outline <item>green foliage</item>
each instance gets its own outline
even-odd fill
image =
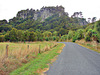
[[[44,38],[46,39],[44,40],[49,41],[49,38],[47,37]]]
[[[19,41],[23,41],[24,39],[24,31],[20,30],[17,30],[17,40]]]
[[[0,42],[6,41],[5,40],[4,35],[0,35]]]
[[[17,29],[13,28],[9,33],[9,39],[10,41],[14,41],[14,42],[18,41],[17,38]]]
[[[79,40],[83,38],[84,38],[84,36],[83,29],[79,29],[78,31],[77,29],[77,38],[75,38]]]
[[[99,42],[100,44],[100,33],[97,33],[97,42]]]
[[[72,42],[75,42],[77,39],[77,34],[78,36],[77,32],[75,32],[73,38],[72,37]]]
[[[54,31],[52,35],[55,36],[57,36],[58,35],[57,31]]]
[[[72,42],[74,42],[78,39],[77,38],[75,35],[72,39]]]
[[[58,35],[56,38],[57,43],[58,42],[60,38],[59,37]]]
[[[85,37],[85,41],[91,41],[91,39],[88,35]]]
[[[29,12],[28,8],[27,10],[22,10],[18,12],[17,17],[15,17],[9,20],[9,22],[8,22],[5,20],[0,20],[0,32],[3,36],[4,34],[4,41],[10,41],[14,42],[21,41],[42,41],[44,40],[48,41],[53,40],[60,41],[58,40],[65,41],[68,37],[69,41],[71,39],[73,39],[73,41],[78,40],[85,38],[86,41],[91,41],[93,37],[98,39],[97,40],[99,43],[100,41],[100,21],[94,22],[95,23],[90,23],[87,25],[82,25],[80,24],[87,21],[83,18],[79,18],[75,17],[76,18],[70,17],[69,17],[66,15],[59,16],[58,12],[53,15],[49,17],[43,21],[41,21],[41,17],[39,16],[37,17],[40,17],[36,20],[33,19],[34,13],[31,13],[36,11],[31,10]],[[26,15],[28,16],[24,18],[23,19],[20,15],[21,12],[23,16],[24,15],[28,14]],[[68,36],[63,36],[66,35]]]
[[[56,40],[56,36],[53,36],[53,41],[55,41]]]
[[[68,34],[68,36],[67,36],[69,40],[73,37],[73,31],[69,31]]]
[[[61,35],[60,41],[64,41],[67,40],[67,35],[63,35],[62,37]]]
[[[95,27],[96,31],[100,33],[100,21],[98,21],[95,23]]]
[[[92,29],[90,29],[86,32],[85,39],[87,41],[91,41],[92,33]]]

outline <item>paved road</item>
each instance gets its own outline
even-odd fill
[[[62,52],[58,57],[56,61],[50,66],[50,69],[45,73],[48,75],[100,75],[100,54],[91,50],[88,49],[84,47],[78,45],[74,43],[68,42],[64,42],[66,46],[64,47]]]

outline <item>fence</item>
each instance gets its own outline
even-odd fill
[[[8,45],[7,43],[6,47],[6,51],[3,51],[1,54],[3,59],[4,58],[6,57],[7,59],[8,57],[11,58],[17,58],[26,57],[30,55],[28,54],[34,54],[35,57],[36,55],[37,57],[38,53],[42,53],[57,45],[58,44],[54,43],[49,45],[46,44],[45,46],[38,44],[40,45],[35,45],[33,46],[32,44],[28,45],[30,44],[26,45],[25,44],[19,45],[21,44],[17,45],[15,45],[11,46],[13,45]]]

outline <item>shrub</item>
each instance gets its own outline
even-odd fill
[[[0,42],[6,41],[5,40],[4,36],[5,37],[4,35],[0,35]]]
[[[47,41],[49,41],[49,38],[47,37],[44,39]]]
[[[56,39],[55,35],[54,37],[53,35],[53,41],[57,40]]]
[[[85,39],[85,41],[91,41],[91,38],[88,36],[86,36]]]
[[[77,39],[75,35],[72,39],[72,42],[75,42]]]

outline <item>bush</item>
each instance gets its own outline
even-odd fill
[[[91,41],[91,38],[88,36],[86,36],[85,39],[85,41]]]
[[[42,41],[43,41],[43,37],[40,37],[39,40]]]
[[[53,35],[53,41],[57,40],[56,39],[55,35],[54,37]]]
[[[78,29],[80,30],[77,30],[76,36],[77,34],[77,39],[79,40],[83,38],[84,38],[83,30],[82,29]]]
[[[4,35],[0,35],[0,42],[6,41],[5,40],[5,36]]]
[[[49,41],[49,38],[47,37],[44,39],[47,41]]]
[[[98,32],[97,37],[97,42],[99,42],[100,44],[100,34]]]
[[[58,42],[60,38],[57,36],[56,39],[57,43]]]
[[[75,35],[72,39],[72,42],[75,42],[77,39]]]

